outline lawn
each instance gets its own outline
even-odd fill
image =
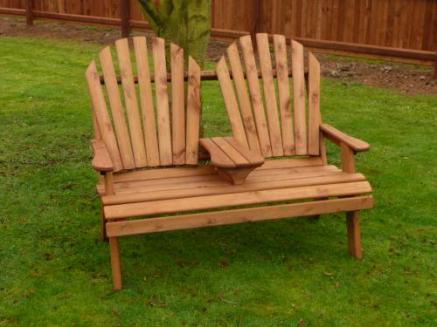
[[[362,214],[364,260],[360,262],[352,260],[347,253],[344,215],[325,216],[318,220],[298,219],[173,232],[121,239],[124,279],[124,290],[112,292],[108,246],[99,240],[99,203],[95,193],[96,177],[90,166],[89,140],[92,136],[89,103],[84,76],[85,69],[100,47],[93,44],[1,37],[0,46],[0,326],[252,326],[383,326],[436,326],[437,146],[437,96],[407,96],[391,91],[325,79],[322,85],[322,108],[324,121],[371,143],[371,152],[358,156],[358,170],[367,175],[374,189],[375,208]],[[204,105],[203,124],[206,135],[226,135],[229,131],[218,87],[213,81],[203,87]],[[337,150],[330,146],[328,154],[338,163]]]

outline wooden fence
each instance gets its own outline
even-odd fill
[[[212,16],[213,36],[231,39],[243,34],[259,32],[277,33],[289,35],[312,47],[365,53],[431,61],[437,62],[437,0],[237,0],[212,0]],[[123,35],[127,35],[130,28],[148,28],[137,0],[0,0],[0,13],[27,15],[27,20],[30,25],[34,18],[50,18],[121,26]]]

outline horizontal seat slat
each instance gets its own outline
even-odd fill
[[[114,174],[114,182],[132,180],[168,178],[172,177],[185,176],[205,175],[214,172],[214,168],[211,166],[205,166],[201,167],[187,167],[165,168],[152,169]],[[269,160],[265,162],[263,166],[259,167],[258,170],[267,169],[289,167],[321,166],[323,163],[320,157],[311,157],[309,158],[296,158],[277,160]]]
[[[266,190],[254,191],[238,193],[203,196],[175,199],[143,202],[128,204],[105,206],[104,209],[105,216],[107,220],[115,219],[158,214],[164,214],[187,211],[210,209],[243,205],[258,204],[273,202],[320,198],[324,198],[334,196],[348,196],[365,194],[371,192],[370,184],[365,181],[347,183],[319,185],[289,188]]]
[[[115,184],[115,188],[116,192],[137,192],[140,190],[162,190],[171,188],[187,188],[187,184],[192,185],[199,185],[204,187],[218,185],[229,185],[229,183],[222,179],[216,173],[209,175],[173,178],[166,180],[164,179],[148,181],[128,182],[124,182]],[[277,169],[256,172],[245,181],[249,184],[260,182],[279,180],[287,180],[330,175],[342,172],[337,168],[328,167],[324,169],[317,169],[309,167],[305,168],[292,168],[281,171]]]
[[[278,205],[264,207],[248,208],[210,212],[164,217],[110,222],[106,224],[107,233],[109,237],[116,236],[123,236],[186,229],[216,226],[279,219],[286,217],[288,218],[310,216],[316,215],[358,210],[371,208],[373,205],[373,196],[358,196],[360,197],[345,198]]]
[[[217,194],[225,194],[273,189],[277,189],[295,187],[330,184],[334,183],[338,184],[365,180],[364,176],[360,174],[348,174],[339,172],[330,175],[293,179],[271,180],[257,181],[251,183],[247,182],[243,184],[230,187],[228,183],[222,182],[211,183],[204,185],[200,183],[192,184],[185,184],[186,187],[173,189],[156,190],[148,189],[149,190],[138,189],[134,192],[130,193],[122,193],[115,195],[104,196],[102,199],[103,204],[107,205],[139,202],[152,201],[166,199],[178,199],[188,197],[201,196]],[[173,185],[169,185],[171,188]]]
[[[135,189],[141,187],[147,187],[158,188],[167,185],[177,185],[187,183],[196,183],[194,182],[204,183],[216,181],[224,182],[216,173],[213,169],[206,170],[205,168],[202,175],[176,176],[149,179],[127,180],[118,181],[114,183],[115,192],[122,192],[130,188],[135,193]],[[267,176],[267,178],[296,178],[299,176],[305,176],[311,173],[317,176],[324,173],[341,171],[337,167],[330,165],[332,166],[309,166],[285,168],[260,169],[260,167],[254,171],[252,175],[248,178],[247,182],[258,180],[263,176]],[[104,185],[102,181],[97,188],[99,194],[104,194]]]

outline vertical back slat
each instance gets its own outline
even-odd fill
[[[160,164],[158,143],[156,125],[156,121],[154,109],[153,99],[148,60],[148,51],[146,37],[133,37],[138,75],[139,89],[143,123],[145,144],[146,146],[147,161],[149,166],[159,166]]]
[[[223,56],[218,63],[216,67],[217,75],[219,80],[222,93],[229,119],[233,135],[238,142],[247,147],[248,147],[248,143],[244,129],[243,123],[239,112],[238,105],[232,83],[227,66],[226,62]]]
[[[169,102],[167,86],[167,73],[166,66],[165,43],[164,39],[160,38],[155,38],[152,43],[155,76],[156,94],[157,113],[158,121],[158,138],[159,144],[160,162],[162,166],[172,165],[172,155],[171,136],[169,110]]]
[[[186,143],[186,163],[194,165],[198,163],[199,134],[200,130],[200,113],[201,109],[200,96],[200,80],[201,70],[198,64],[189,56],[188,69],[188,80],[187,103],[187,120]]]
[[[128,130],[120,96],[112,59],[111,51],[109,47],[105,47],[100,53],[100,61],[103,73],[105,85],[106,87],[111,109],[112,116],[117,137],[122,162],[125,169],[130,169],[135,168],[135,163]]]
[[[271,60],[269,44],[268,35],[264,33],[256,34],[256,38],[258,47],[259,59],[263,82],[265,100],[267,111],[267,115],[269,127],[270,140],[272,148],[272,152],[274,156],[282,156],[283,154],[282,140],[278,114],[278,108],[273,79],[272,63]]]
[[[232,72],[232,76],[234,81],[240,107],[240,110],[244,125],[249,146],[250,149],[260,153],[260,149],[258,139],[257,132],[249,98],[247,86],[244,78],[244,74],[242,69],[240,57],[236,43],[233,43],[228,47],[227,52]]]
[[[115,42],[118,58],[121,78],[124,94],[124,98],[129,126],[129,130],[131,138],[131,143],[136,166],[138,169],[147,165],[147,160],[142,127],[139,109],[136,95],[135,84],[133,76],[129,47],[127,39],[120,39]]]
[[[256,63],[253,50],[252,41],[250,36],[245,36],[240,38],[240,44],[242,51],[246,69],[246,73],[251,97],[253,110],[258,134],[259,142],[262,153],[265,157],[269,157],[272,155],[272,151],[266,120],[262,98],[260,92],[260,88]]]
[[[295,134],[295,139],[296,155],[303,155],[307,154],[306,120],[305,109],[305,89],[304,66],[304,59],[303,46],[299,43],[295,41],[292,41],[292,68],[293,78],[294,100],[294,112]]]
[[[184,53],[182,48],[172,43],[170,47],[171,53],[171,74],[172,96],[172,134],[173,156],[173,163],[179,165],[185,163],[185,110],[184,83]]]
[[[282,139],[284,155],[290,155],[294,154],[294,139],[292,122],[291,111],[290,82],[289,84],[287,50],[285,35],[274,35],[273,37],[278,86],[279,104],[279,109],[281,117]]]
[[[319,155],[320,151],[319,140],[319,129],[321,119],[320,116],[320,65],[316,57],[310,52],[309,55],[309,114],[308,121],[309,119],[308,142],[308,155]]]
[[[100,136],[108,150],[116,171],[122,170],[123,166],[117,142],[109,115],[107,111],[105,100],[97,71],[95,62],[93,61],[88,68],[86,72],[87,83],[93,107],[93,117],[95,117],[96,128],[96,137]]]

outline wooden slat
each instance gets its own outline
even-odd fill
[[[200,123],[201,107],[200,98],[200,75],[201,69],[195,60],[191,57],[189,57],[188,72],[189,75],[187,101],[187,121],[186,144],[186,163],[193,165],[198,163],[198,154],[199,143]]]
[[[260,146],[262,153],[265,157],[272,157],[272,150],[270,142],[269,132],[267,128],[267,124],[264,109],[263,102],[260,91],[260,86],[258,78],[258,72],[255,60],[251,37],[249,36],[244,36],[239,39],[242,52],[245,64],[247,78],[251,97],[252,104],[259,141]]]
[[[187,176],[198,176],[214,173],[214,167],[210,166],[203,166],[201,167],[186,167],[162,168],[138,171],[126,172],[114,175],[114,181],[117,182],[128,181],[147,180],[176,177]],[[313,157],[309,158],[298,158],[275,160],[267,160],[262,166],[258,167],[256,171],[284,168],[314,167],[323,165],[321,158],[317,157]]]
[[[137,187],[145,190],[159,189],[167,188],[170,184],[174,188],[184,188],[186,182],[195,183],[202,183],[218,181],[223,182],[217,175],[214,166],[209,165],[193,168],[187,167],[179,168],[175,167],[170,169],[156,169],[122,173],[114,175],[115,187],[118,193],[134,192]],[[289,163],[280,167],[269,167],[271,162],[267,161],[264,165],[257,168],[249,177],[247,182],[268,180],[305,178],[329,174],[335,172],[341,172],[341,170],[333,165],[325,166],[317,165],[313,167],[311,161],[296,167],[289,164],[298,164],[293,162]],[[103,181],[100,181],[97,188],[99,194],[104,194],[104,188]],[[179,184],[183,185],[181,187],[177,186]],[[318,162],[313,161],[314,165]]]
[[[210,187],[221,186],[225,184],[229,186],[226,181],[222,180],[215,171],[204,175],[183,176],[146,180],[130,181],[114,182],[116,194],[145,192],[174,189],[186,189],[188,185],[191,187]],[[317,167],[301,167],[277,169],[259,170],[255,170],[246,181],[246,184],[261,183],[267,182],[291,180],[332,175],[338,173],[343,174],[342,170],[334,166],[319,166]]]
[[[229,74],[225,59],[223,56],[218,63],[216,67],[217,73],[219,80],[221,89],[232,131],[234,138],[240,143],[247,147],[249,146],[246,136],[243,124],[238,107],[238,105],[232,83]]]
[[[306,125],[305,90],[304,67],[304,59],[303,46],[299,43],[295,41],[291,41],[292,55],[293,84],[294,94],[294,107],[295,139],[296,155],[303,155],[307,154],[307,146]]]
[[[171,184],[169,189],[144,191],[143,189],[139,189],[135,192],[129,193],[120,193],[116,195],[102,196],[102,202],[106,205],[110,205],[141,202],[162,200],[169,199],[178,199],[199,196],[217,195],[244,192],[268,190],[275,190],[285,188],[309,186],[313,185],[317,187],[328,184],[336,184],[353,182],[357,182],[365,180],[364,176],[360,174],[348,174],[338,172],[327,175],[304,178],[291,179],[254,181],[249,182],[247,181],[243,184],[230,187],[229,184],[223,181],[217,181],[216,183],[194,184],[186,183],[184,188],[172,188]]]
[[[122,162],[123,168],[128,169],[136,168],[129,134],[126,122],[125,115],[120,96],[118,85],[116,79],[110,48],[106,46],[100,53],[100,60],[110,105],[113,120]]]
[[[215,137],[211,139],[219,148],[223,150],[230,159],[238,166],[249,164],[251,163],[232,146],[222,138],[220,137]]]
[[[133,39],[135,48],[136,62],[138,70],[138,77],[139,89],[144,131],[144,135],[148,165],[151,166],[159,166],[160,162],[156,124],[156,119],[154,109],[153,99],[149,68],[147,43],[145,37],[134,37]]]
[[[95,114],[100,136],[108,149],[115,171],[123,170],[123,167],[117,142],[107,110],[102,88],[98,80],[98,76],[95,62],[93,60],[86,71],[87,83],[93,107],[93,113]]]
[[[167,86],[166,58],[165,51],[165,41],[161,38],[154,38],[152,44],[152,49],[154,65],[156,92],[156,97],[158,125],[158,137],[160,160],[161,166],[172,165],[172,156],[171,133],[169,110],[169,102]]]
[[[253,151],[248,150],[248,149],[237,142],[234,138],[230,137],[224,137],[223,139],[236,149],[240,154],[244,156],[247,160],[253,164],[261,163],[265,160],[264,159],[261,154]]]
[[[173,163],[176,165],[180,165],[185,163],[185,109],[184,82],[184,52],[182,48],[172,43],[170,47],[171,55],[171,74],[172,78],[171,82],[172,88],[172,134],[173,156]]]
[[[360,196],[356,197],[328,200],[314,201],[303,203],[297,203],[264,207],[249,208],[211,212],[193,214],[181,215],[169,217],[144,219],[129,221],[111,222],[106,224],[108,237],[119,236],[123,236],[150,233],[174,230],[187,229],[252,222],[285,218],[312,216],[316,215],[358,210],[371,208],[373,205],[373,196]]]
[[[309,55],[309,110],[308,119],[309,123],[308,132],[308,155],[319,155],[320,148],[319,139],[321,118],[320,115],[320,65],[316,57],[310,52]]]
[[[270,141],[272,149],[273,156],[283,156],[283,152],[281,131],[278,114],[278,108],[274,83],[273,81],[271,57],[270,52],[268,36],[267,34],[262,33],[256,35],[260,66],[263,78],[264,93],[265,99],[267,117],[269,128]]]
[[[368,182],[351,182],[353,183],[330,184],[315,187],[311,186],[257,191],[240,193],[226,194],[187,198],[144,202],[137,203],[107,206],[104,209],[106,219],[114,219],[156,214],[162,214],[176,212],[219,208],[231,206],[245,205],[272,202],[298,200],[310,198],[324,198],[334,196],[349,196],[363,194],[371,192],[371,188]]]
[[[238,97],[239,105],[243,123],[246,133],[249,148],[255,151],[260,152],[260,148],[254,119],[246,83],[244,77],[243,70],[241,64],[240,55],[238,51],[237,45],[236,41],[228,47],[227,52],[236,89]]]
[[[182,192],[190,191],[187,189],[202,189],[199,191],[215,188],[219,188],[225,185],[225,190],[221,193],[230,193],[234,192],[234,187],[229,187],[228,181],[224,180],[214,172],[208,175],[149,180],[114,183],[114,189],[116,193],[116,197],[114,197],[114,201],[119,201],[119,196],[129,195],[143,193],[173,190],[178,190]],[[345,173],[336,167],[318,167],[318,170],[313,167],[301,167],[299,168],[291,168],[279,170],[274,170],[254,171],[244,183],[247,187],[251,187],[256,184],[258,189],[266,189],[265,183],[270,184],[276,182],[275,187],[280,188],[283,184],[292,182],[297,180],[301,180],[318,177],[326,177],[336,175],[344,175]],[[361,180],[364,180],[364,176],[361,175]],[[167,198],[170,195],[166,194]]]
[[[280,103],[279,109],[281,118],[282,141],[283,145],[284,155],[291,155],[295,153],[294,144],[294,139],[292,122],[291,111],[290,82],[289,84],[288,70],[287,49],[285,36],[281,35],[273,35],[276,66],[278,86],[279,103]]]
[[[141,168],[147,166],[147,159],[140,115],[133,76],[129,47],[127,39],[120,39],[115,42],[117,52],[120,71],[124,93],[124,98],[128,121],[129,123],[129,130],[131,138],[131,143],[136,167]]]
[[[200,144],[210,153],[211,159],[212,164],[216,166],[230,168],[234,168],[237,166],[236,165],[217,144],[212,141],[212,139],[200,139]]]

